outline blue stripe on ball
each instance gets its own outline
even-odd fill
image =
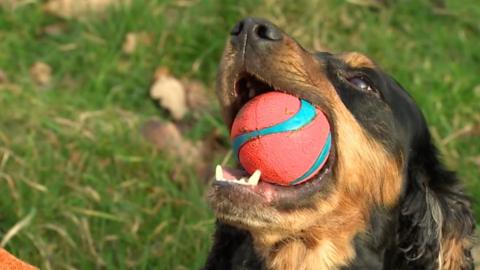
[[[322,150],[317,159],[312,166],[305,174],[293,181],[288,184],[290,185],[294,185],[301,182],[305,179],[311,176],[327,158],[331,147],[331,133],[329,133],[325,144]]]
[[[316,111],[314,106],[308,102],[302,99],[300,107],[297,113],[290,118],[282,122],[266,128],[245,133],[238,136],[233,140],[233,147],[234,155],[239,161],[239,151],[242,146],[250,140],[258,137],[272,134],[277,133],[288,132],[297,130],[310,123],[314,119],[316,115]]]

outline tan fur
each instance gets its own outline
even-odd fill
[[[337,183],[334,190],[327,199],[318,201],[314,212],[304,210],[280,217],[285,229],[278,232],[252,230],[256,250],[266,258],[268,269],[333,269],[345,265],[355,257],[355,253],[352,241],[357,234],[364,232],[373,204],[391,206],[397,201],[401,186],[400,168],[402,164],[386,153],[383,147],[367,135],[338,97],[333,87],[322,73],[315,70],[319,67],[307,62],[292,64],[291,59],[302,59],[298,57],[290,57],[288,70],[284,70],[283,77],[294,78],[302,77],[309,73],[316,75],[298,80],[302,83],[311,83],[315,88],[318,94],[329,103],[335,116],[335,124],[337,152]],[[305,71],[297,73],[299,65]],[[360,58],[355,57],[356,65]]]
[[[376,65],[371,59],[364,55],[360,53],[356,52],[351,52],[347,53],[343,53],[338,55],[339,59],[340,58],[350,66],[354,68],[359,68],[363,67],[374,68],[376,67]]]
[[[316,198],[315,209],[302,209],[286,213],[264,205],[257,205],[247,210],[249,216],[242,216],[235,220],[231,218],[225,221],[249,230],[252,235],[256,251],[265,259],[268,269],[274,270],[289,269],[307,270],[320,269],[335,269],[348,264],[355,256],[353,237],[366,231],[371,209],[374,205],[393,206],[398,199],[401,187],[401,169],[403,164],[385,151],[383,146],[370,137],[363,129],[341,101],[334,88],[326,77],[323,67],[290,39],[285,39],[283,49],[277,50],[275,54],[261,60],[263,70],[257,70],[255,66],[247,67],[249,72],[268,82],[275,82],[276,89],[292,86],[311,100],[322,100],[329,108],[333,115],[335,131],[334,141],[337,152],[337,166],[335,170],[336,183],[326,198]],[[233,80],[227,76],[235,73],[234,61],[243,61],[233,54],[231,47],[227,44],[218,83],[220,89],[231,87],[228,83]],[[373,62],[361,54],[351,53],[340,56],[348,64],[355,67],[363,66],[374,67]],[[231,93],[219,92],[219,97],[224,109],[227,124],[231,124],[232,116],[228,114],[235,101]],[[261,213],[262,220],[269,220],[268,224],[261,226],[255,217]],[[273,70],[276,72],[264,72]]]
[[[371,141],[353,123],[347,124],[342,119],[343,127],[336,131],[340,133],[347,132],[350,136],[338,136],[339,144],[344,146],[338,152],[339,165],[338,169],[339,181],[335,191],[324,201],[318,201],[317,208],[322,209],[313,215],[310,213],[296,214],[295,224],[286,223],[285,231],[278,233],[264,232],[251,232],[254,238],[257,251],[264,256],[270,269],[334,269],[346,264],[356,256],[351,242],[357,234],[365,231],[367,222],[369,218],[369,211],[374,203],[386,205],[393,205],[397,199],[400,189],[400,182],[399,165],[386,155],[380,146]],[[298,228],[303,227],[302,231],[293,231],[288,228]],[[302,254],[299,258],[290,254]],[[346,113],[343,117],[349,117]],[[312,218],[315,222],[312,226]],[[287,266],[293,268],[283,268]]]
[[[266,259],[269,269],[334,269],[339,266],[344,265],[354,257],[355,253],[352,244],[352,240],[358,231],[365,227],[365,223],[361,214],[356,212],[357,210],[351,207],[353,202],[348,202],[351,204],[347,206],[340,205],[340,209],[334,211],[345,216],[332,216],[333,220],[324,220],[324,224],[317,223],[316,225],[296,233],[290,234],[290,238],[280,234],[273,236],[267,233],[259,234],[254,234],[255,246],[259,252]],[[292,256],[292,254],[298,254],[302,256]],[[338,213],[331,213],[334,215]]]
[[[469,263],[465,260],[468,258],[464,255],[465,250],[471,249],[472,243],[467,239],[459,239],[452,237],[448,237],[442,240],[442,247],[440,261],[439,269],[444,270],[455,270],[462,269]]]

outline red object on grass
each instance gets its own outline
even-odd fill
[[[0,248],[0,269],[3,270],[37,270],[39,269],[22,261],[17,258],[5,250]]]

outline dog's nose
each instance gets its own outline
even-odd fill
[[[282,32],[274,25],[270,22],[266,20],[248,17],[242,20],[236,24],[230,32],[231,36],[231,42],[234,47],[239,50],[242,50],[247,44],[255,46],[261,46],[264,44],[269,44],[273,42],[277,42],[282,40],[283,36]]]

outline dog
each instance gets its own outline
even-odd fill
[[[367,56],[354,52],[336,54],[327,52],[309,53],[293,39],[269,21],[256,18],[245,18],[232,29],[221,61],[217,79],[217,92],[226,125],[230,128],[237,112],[252,97],[270,91],[282,91],[308,101],[321,109],[330,121],[333,144],[327,163],[313,180],[294,186],[278,186],[260,180],[257,185],[242,185],[235,181],[214,181],[207,197],[217,219],[212,248],[208,256],[204,269],[286,269],[299,270],[322,269],[438,269],[459,270],[474,269],[471,251],[475,224],[470,203],[455,174],[445,168],[434,145],[424,117],[412,98],[400,84],[379,68],[377,64]]]

